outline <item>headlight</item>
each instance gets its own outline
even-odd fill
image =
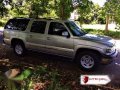
[[[106,49],[105,53],[106,52],[107,53],[111,53],[112,50],[110,49]]]
[[[115,52],[115,49],[113,48],[109,48],[111,49],[105,49],[105,51],[106,55],[110,55]]]

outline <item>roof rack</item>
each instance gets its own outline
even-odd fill
[[[60,20],[60,18],[47,17],[43,18],[34,18],[33,19],[40,19],[51,20]],[[31,19],[32,18],[22,17],[15,17],[12,19]]]
[[[37,19],[44,19],[49,20],[53,20],[53,19],[48,17],[46,18],[34,18]]]
[[[12,19],[29,19],[31,18],[19,17],[15,17]]]
[[[60,20],[60,18],[56,18],[50,17],[46,17],[44,18],[34,18],[37,19],[41,19],[52,20]]]

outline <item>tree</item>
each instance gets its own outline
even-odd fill
[[[0,16],[2,17],[8,14],[8,11],[6,7],[5,6],[9,4],[11,1],[12,0],[0,0]]]
[[[54,8],[57,15],[60,19],[68,19],[70,16],[70,14],[73,10],[74,9],[72,5],[72,0],[54,0],[54,5],[55,3]]]
[[[38,18],[40,14],[41,17],[43,14],[48,12],[47,9],[49,2],[49,0],[45,1],[47,0],[33,0],[29,1],[29,0],[27,1],[29,2],[31,6],[30,9],[30,13],[29,17],[34,17]]]
[[[89,13],[91,12],[93,5],[94,4],[90,1],[86,0],[82,0],[79,5],[77,9],[79,14],[80,14],[79,18],[80,24],[84,24],[83,23],[85,19],[88,23],[91,18],[91,16],[92,12],[90,15]],[[89,14],[90,16],[87,15]]]
[[[50,0],[45,1],[47,0],[12,0],[11,4],[10,2],[11,8],[11,10],[9,10],[9,14],[11,18],[11,16],[14,17],[27,17],[38,18],[39,16],[43,16],[44,13],[47,13],[47,9],[49,4],[48,4]]]
[[[108,30],[108,23],[110,18],[111,18],[118,24],[120,24],[120,13],[119,15],[120,11],[120,8],[119,10],[120,6],[120,0],[107,0],[107,3],[106,1],[104,8],[105,6],[106,14],[106,30]]]
[[[22,17],[27,15],[28,13],[28,9],[26,5],[25,4],[25,0],[12,0],[12,2],[10,4],[11,7],[9,11],[9,17]]]

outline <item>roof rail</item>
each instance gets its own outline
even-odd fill
[[[62,20],[59,18],[50,17],[47,17],[43,18],[34,18],[37,19],[41,19],[52,20]]]
[[[47,17],[43,18],[33,18],[34,19],[39,19],[52,20],[60,20],[60,18]],[[12,19],[31,19],[31,18],[23,17],[15,17]]]
[[[52,20],[54,19],[47,17],[49,18],[34,18],[37,19],[44,19],[48,20]]]
[[[12,19],[29,19],[31,18],[19,17],[15,17]]]

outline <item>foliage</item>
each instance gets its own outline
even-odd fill
[[[102,35],[109,36],[116,39],[120,39],[120,32],[118,31],[111,31],[107,32],[103,30],[99,30],[89,29],[85,29],[84,28],[85,32],[98,35]]]
[[[109,15],[111,21],[115,21],[118,25],[119,27],[120,21],[120,4],[120,0],[107,0],[103,8],[98,5],[94,5],[92,1],[90,0],[75,0],[79,2],[79,5],[77,7],[73,7],[72,2],[74,0],[0,0],[0,17],[2,18],[6,18],[6,20],[10,18],[17,17],[24,17],[41,18],[43,17],[50,18],[48,17],[53,18],[68,19],[70,16],[71,12],[74,12],[72,11],[77,10],[79,15],[79,19],[80,24],[86,23],[87,24],[91,23],[94,24],[98,23],[101,24],[105,24],[106,22],[106,16]],[[3,26],[5,22],[1,21],[0,20],[0,25]]]
[[[35,83],[39,82],[40,83],[44,83],[44,86],[43,87],[47,89],[45,90],[68,90],[68,87],[64,86],[61,86],[60,77],[60,76],[56,70],[53,70],[51,71],[46,68],[42,66],[38,66],[40,67],[37,67],[33,74],[32,73],[31,80],[34,84]]]
[[[12,7],[10,11],[11,12],[9,12],[12,17],[31,17],[38,18],[40,14],[41,16],[45,13],[47,13],[47,9],[46,11],[49,0],[45,1],[46,0],[39,0],[41,1],[37,0],[18,0],[20,1],[16,0],[13,0],[11,4],[11,8]]]
[[[95,25],[97,23],[101,24],[105,24],[105,18],[106,20],[105,15],[105,10],[102,6],[101,8],[98,4],[95,4],[93,7],[91,14],[92,13],[93,13],[92,22],[95,21],[96,21]]]
[[[5,23],[7,23],[7,22],[9,18],[4,18],[0,19],[0,27],[4,27]]]
[[[5,89],[9,88],[9,90],[18,90],[16,89],[23,90],[28,90],[32,89],[37,90],[35,89],[40,90],[42,89],[47,90],[69,90],[69,87],[61,85],[60,78],[60,76],[56,70],[49,71],[46,67],[40,66],[38,67],[36,67],[33,72],[30,76],[21,81],[20,79],[16,81],[15,79],[13,80],[9,79],[5,79],[5,76],[1,76],[0,79],[0,89],[4,90]]]
[[[5,81],[7,81],[6,77],[1,73],[3,72],[0,72],[0,90],[7,90],[8,89],[7,85],[8,87],[8,82]]]
[[[45,16],[52,17],[58,17],[62,19],[66,19],[70,17],[70,12],[74,11],[73,10],[72,4],[72,0],[65,0],[67,1],[61,0],[46,0],[48,1],[44,0],[2,0],[2,3],[1,3],[0,4],[0,10],[2,13],[0,13],[0,16],[1,14],[3,18],[3,14],[6,12],[4,11],[8,11],[9,12],[5,15],[8,15],[8,17],[32,17],[36,18]],[[8,1],[9,3],[8,4],[4,4],[3,2],[5,1],[6,2]],[[7,5],[9,5],[9,8],[6,8]],[[3,10],[4,9],[5,9],[7,10]]]
[[[49,0],[45,1],[47,0],[33,0],[29,1],[29,0],[27,1],[29,2],[31,6],[30,7],[30,13],[29,17],[34,17],[38,18],[40,14],[41,17],[44,13],[48,13],[47,8],[48,8]]]
[[[91,14],[88,13],[90,13],[92,9],[93,5],[92,1],[82,0],[77,10],[78,10],[79,15],[80,14],[79,18],[80,24],[83,24],[84,20],[88,20],[85,22],[89,22],[90,18],[91,20]],[[89,14],[90,15],[89,17],[88,14]]]
[[[105,24],[105,10],[102,6],[101,8],[98,4],[93,4],[92,2],[88,2],[88,6],[87,4],[84,4],[84,5],[79,7],[78,10],[79,15],[80,13],[79,17],[78,21],[79,20],[82,25],[84,23],[89,24],[90,23],[95,24],[100,23],[101,24]],[[86,5],[86,7],[84,6]]]
[[[114,21],[118,24],[120,24],[120,13],[119,15],[120,11],[120,8],[119,10],[120,6],[120,0],[107,0],[107,2],[106,2],[104,7],[106,11],[106,14],[109,14]]]
[[[57,15],[60,19],[68,19],[70,17],[70,13],[73,11],[72,0],[55,0],[54,4],[55,4],[54,8]]]
[[[5,6],[9,3],[9,0],[8,1],[6,0],[0,0],[0,17],[6,16],[7,13],[8,15],[8,10]]]

